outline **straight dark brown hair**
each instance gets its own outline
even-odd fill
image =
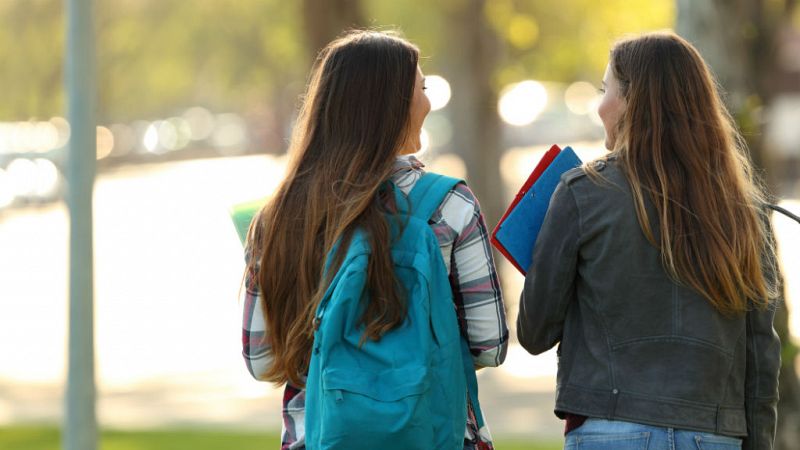
[[[690,43],[670,32],[648,34],[619,42],[612,48],[609,65],[620,86],[620,94],[626,102],[625,110],[617,126],[616,140],[611,155],[617,155],[632,190],[638,221],[648,240],[660,249],[664,267],[674,279],[698,291],[723,314],[732,315],[746,311],[751,305],[764,306],[777,296],[777,287],[764,275],[775,270],[774,249],[764,205],[766,195],[754,173],[744,142],[722,101],[714,78],[699,53]],[[645,207],[645,195],[651,200],[657,216],[652,223]],[[600,176],[589,163],[585,167],[592,177]],[[658,238],[654,233],[652,224],[657,224]]]
[[[362,318],[365,338],[377,340],[386,332],[402,323],[406,316],[406,304],[394,275],[390,252],[391,236],[379,191],[391,174],[396,156],[406,137],[419,56],[418,48],[393,34],[373,31],[352,31],[332,42],[320,52],[314,67],[290,147],[290,160],[286,177],[269,203],[261,211],[251,230],[249,243],[252,253],[248,269],[258,280],[263,298],[263,313],[268,330],[265,337],[271,348],[274,361],[264,377],[269,381],[302,386],[302,377],[307,371],[312,343],[314,314],[329,281],[323,272],[326,257],[338,240],[342,241],[327,275],[335,274],[354,231],[361,228],[368,237],[372,251],[368,266],[367,281],[370,297]]]

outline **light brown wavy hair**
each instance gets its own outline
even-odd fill
[[[659,32],[619,41],[611,50],[609,65],[627,105],[617,125],[614,147],[608,157],[616,155],[631,187],[638,221],[647,239],[661,250],[663,266],[673,279],[696,290],[726,316],[747,311],[752,305],[763,307],[777,296],[777,286],[765,276],[775,271],[774,250],[767,214],[765,210],[766,195],[754,172],[743,140],[720,97],[718,86],[700,54],[689,42],[670,32]],[[651,222],[645,205],[646,196],[652,201],[656,216]],[[593,179],[601,176],[590,163],[584,167]]]
[[[263,301],[263,313],[268,331],[264,339],[270,344],[274,361],[265,375],[266,380],[281,384],[287,382],[300,386],[309,364],[315,311],[327,286],[340,265],[355,228],[366,232],[372,251],[368,265],[367,281],[370,297],[361,319],[365,338],[376,340],[387,331],[401,324],[406,316],[406,304],[395,277],[390,253],[391,235],[381,194],[386,181],[391,175],[395,159],[406,138],[419,55],[415,46],[391,33],[371,31],[352,31],[335,40],[320,52],[314,67],[290,146],[290,160],[286,177],[271,200],[261,211],[250,231],[249,246],[253,251],[247,268],[259,283]],[[327,275],[323,273],[326,256],[341,238],[340,244]]]

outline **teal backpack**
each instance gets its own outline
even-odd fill
[[[402,325],[388,332],[378,341],[367,340],[359,346],[364,327],[358,325],[367,297],[366,274],[370,248],[363,232],[355,232],[340,267],[319,304],[316,314],[314,341],[306,385],[305,416],[306,447],[310,450],[457,450],[463,449],[467,410],[466,398],[468,391],[481,427],[483,423],[477,396],[477,382],[471,356],[466,341],[460,334],[447,272],[436,237],[427,222],[446,195],[460,180],[426,172],[416,184],[407,199],[395,188],[398,208],[403,220],[402,233],[395,230],[392,251],[396,276],[406,295],[408,315]]]

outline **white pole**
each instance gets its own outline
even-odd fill
[[[71,128],[66,169],[68,190],[67,196],[70,218],[69,319],[68,367],[63,436],[63,446],[65,450],[97,450],[97,429],[95,405],[94,341],[93,330],[93,243],[92,220],[92,193],[95,175],[96,155],[96,129],[94,114],[94,34],[92,12],[93,0],[66,0],[67,36],[65,71],[68,111],[68,118]]]

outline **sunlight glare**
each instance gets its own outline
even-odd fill
[[[548,94],[545,88],[541,83],[531,80],[527,80],[522,82],[508,86],[501,92],[498,108],[501,117],[506,123],[516,126],[524,126],[529,124],[536,120],[547,105],[548,99]]]
[[[431,111],[435,111],[443,108],[448,104],[451,97],[451,88],[449,82],[439,75],[430,75],[425,77],[426,94],[430,100],[431,106]]]

